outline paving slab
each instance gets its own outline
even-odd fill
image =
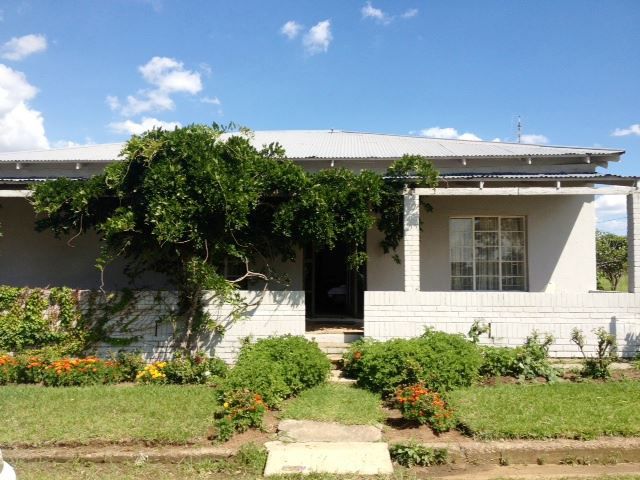
[[[278,437],[281,441],[288,442],[379,442],[382,438],[382,430],[380,426],[366,425],[345,425],[333,422],[323,422],[300,420],[281,420],[278,426]]]
[[[264,476],[288,474],[328,473],[337,474],[381,475],[393,474],[393,469],[387,444],[380,442],[320,442],[286,443],[278,441],[265,443],[268,453],[268,457],[264,473]]]

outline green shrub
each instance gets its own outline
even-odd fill
[[[132,382],[136,380],[136,376],[138,372],[144,369],[145,365],[145,359],[138,353],[120,351],[111,359],[117,363],[121,371],[123,381],[130,381]]]
[[[522,378],[529,379],[537,377],[543,377],[553,382],[557,376],[557,370],[549,363],[548,356],[549,346],[553,343],[554,339],[552,335],[547,334],[542,337],[537,331],[533,331],[531,335],[527,337],[523,346],[516,348],[517,364],[515,375]]]
[[[387,396],[392,395],[398,386],[402,386],[423,383],[429,390],[445,391],[470,385],[477,379],[482,360],[479,348],[461,335],[449,334],[428,329],[421,337],[410,339],[396,339],[383,342],[365,340],[354,343],[344,355],[345,373],[357,380],[359,386]]]
[[[266,412],[266,407],[261,396],[246,389],[232,391],[226,395],[222,411],[218,412],[215,423],[216,435],[216,439],[223,442],[228,440],[237,432],[243,432],[251,428],[262,428],[263,417]]]
[[[400,410],[404,418],[410,421],[418,423],[422,425],[429,425],[434,432],[439,433],[448,431],[455,427],[456,423],[453,413],[446,403],[441,394],[427,389],[422,385],[418,384],[405,387],[400,387],[396,392],[394,400],[394,406]]]
[[[173,384],[205,384],[219,379],[227,374],[228,368],[226,364],[221,359],[213,357],[207,357],[201,353],[197,353],[193,356],[185,356],[181,354],[176,354],[172,360],[167,363],[163,370],[166,377],[166,383]]]
[[[6,355],[0,355],[0,385],[6,385],[12,383],[16,383],[18,378],[19,362],[13,356],[4,354]]]
[[[223,392],[240,389],[247,389],[262,396],[266,404],[270,406],[276,406],[284,399],[303,390],[317,385],[325,381],[331,368],[331,364],[327,357],[314,342],[309,341],[303,337],[287,335],[279,337],[272,337],[260,340],[254,344],[247,344],[242,347],[235,366],[231,370],[223,384]]]
[[[389,449],[392,460],[401,465],[406,467],[442,465],[447,463],[448,453],[447,448],[432,448],[426,447],[412,440],[405,443],[399,443],[391,445]]]
[[[518,350],[507,347],[501,347],[483,346],[481,350],[483,361],[480,371],[480,375],[484,377],[505,376],[518,376]]]
[[[584,359],[584,365],[581,374],[584,377],[602,379],[607,379],[611,377],[609,369],[610,364],[616,359],[616,352],[617,344],[615,336],[606,331],[603,327],[593,330],[598,340],[596,353],[595,357],[587,357],[584,349],[586,341],[583,333],[579,328],[574,328],[571,333],[571,341],[577,345]]]
[[[554,338],[548,334],[543,337],[535,330],[525,341],[523,345],[515,348],[486,346],[480,347],[483,359],[479,374],[485,377],[502,376],[510,376],[522,379],[530,379],[538,377],[543,377],[551,381],[556,379],[557,371],[548,361],[548,350]]]

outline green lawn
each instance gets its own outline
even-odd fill
[[[19,444],[38,445],[60,443],[83,444],[94,441],[107,442],[141,441],[168,444],[182,444],[204,438],[217,404],[213,390],[207,387],[175,386],[112,386],[49,388],[33,386],[2,386],[0,390],[0,402],[3,428],[0,429],[0,447]]]
[[[572,438],[583,439],[601,436],[640,436],[640,382],[624,382],[535,385],[506,385],[495,387],[476,387],[452,392],[451,401],[462,425],[468,432],[476,437],[486,439],[515,438]]]
[[[302,420],[331,421],[347,424],[375,424],[383,421],[384,417],[381,407],[380,397],[368,391],[347,385],[327,383],[303,392],[297,397],[287,402],[283,407],[282,418]]]
[[[617,286],[617,291],[626,292],[628,291],[628,276],[625,272],[621,277]],[[609,281],[600,275],[599,280],[601,285],[604,290],[611,290],[611,285]]]

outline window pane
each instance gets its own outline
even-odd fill
[[[524,246],[524,240],[525,236],[524,232],[504,232],[504,230],[501,234],[502,247],[519,246]]]
[[[524,277],[502,277],[502,289],[506,291],[524,291]]]
[[[450,220],[450,231],[449,238],[451,270],[451,286],[452,290],[473,290],[473,220],[470,218],[454,218]]]
[[[498,217],[475,217],[475,231],[498,231]]]
[[[473,290],[473,277],[452,277],[452,290]]]
[[[499,276],[499,262],[476,262],[476,275],[483,276]]]
[[[524,247],[520,246],[511,247],[503,245],[501,250],[502,254],[502,261],[524,261]]]
[[[476,249],[476,261],[495,261],[499,260],[499,251],[498,247],[480,247]]]
[[[501,229],[504,233],[504,231],[524,231],[524,218],[501,218]]]
[[[476,290],[499,290],[499,281],[498,277],[491,277],[478,276],[476,279]]]
[[[526,265],[525,261],[526,249],[525,221],[524,217],[473,217],[450,219],[450,255],[451,289],[457,290],[524,290],[526,282]]]
[[[502,262],[502,276],[517,276],[524,277],[524,262]]]
[[[475,232],[475,238],[476,246],[480,247],[483,246],[497,246],[499,241],[498,232]]]
[[[451,276],[473,276],[473,262],[452,262],[451,265]]]

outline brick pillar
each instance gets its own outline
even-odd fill
[[[412,191],[406,191],[404,195],[404,236],[403,240],[404,252],[404,292],[420,291],[420,210],[419,195],[415,195]]]
[[[640,293],[640,190],[627,195],[627,219],[628,225],[627,229],[628,247],[628,285],[630,293]]]

